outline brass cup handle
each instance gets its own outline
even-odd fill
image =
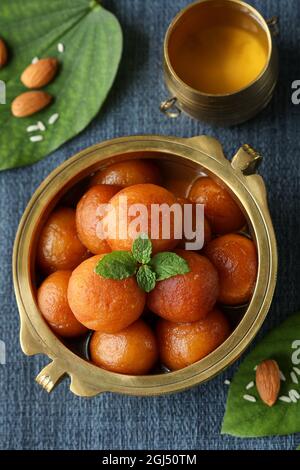
[[[277,37],[278,36],[280,31],[279,24],[279,18],[278,16],[274,16],[266,20],[268,26],[273,37]]]
[[[176,97],[173,97],[165,101],[163,101],[160,105],[160,111],[166,115],[168,117],[172,119],[178,118],[180,116],[181,112],[181,111],[177,105],[176,107],[177,99]]]

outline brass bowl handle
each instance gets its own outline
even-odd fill
[[[49,393],[53,390],[56,385],[63,379],[66,374],[65,369],[60,366],[56,360],[54,360],[49,364],[40,372],[36,378],[36,382],[40,385]]]
[[[160,105],[160,111],[166,115],[168,117],[172,119],[178,118],[180,116],[181,112],[181,111],[177,105],[176,107],[177,99],[176,97],[173,97],[165,101],[163,101]]]
[[[91,397],[109,390],[108,388],[103,387],[100,388],[89,384],[72,372],[68,372],[59,359],[55,359],[46,366],[45,366],[35,379],[38,384],[45,390],[50,394],[58,384],[68,375],[71,379],[70,390],[75,394],[79,396],[86,397]]]
[[[262,157],[254,148],[247,144],[244,144],[238,151],[233,158],[231,162],[232,167],[242,172],[245,176],[255,174],[262,160]]]
[[[277,37],[278,36],[280,31],[279,24],[279,18],[278,16],[274,16],[266,20],[268,26],[273,37]]]

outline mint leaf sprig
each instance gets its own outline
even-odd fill
[[[132,276],[136,275],[137,282],[140,288],[149,294],[155,287],[157,282],[167,279],[180,274],[182,275],[190,272],[188,264],[184,259],[175,253],[171,252],[161,252],[152,257],[152,242],[146,234],[141,234],[134,242],[132,248],[132,252],[122,251],[115,251],[104,256],[97,264],[95,268],[96,274],[108,279],[123,280]]]

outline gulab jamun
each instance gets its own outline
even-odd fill
[[[219,291],[219,281],[217,271],[211,262],[205,257],[190,251],[176,250],[177,254],[187,261],[190,269],[189,273],[175,276],[165,280],[157,282],[154,290],[149,293],[147,303],[150,310],[165,319],[174,322],[193,322],[205,318],[212,309],[216,303]]]
[[[148,373],[154,366],[158,359],[158,349],[156,337],[149,326],[143,320],[139,320],[129,326],[116,334],[110,334],[99,332],[93,333],[90,343],[90,354],[92,362],[96,365],[107,370],[117,373],[131,375],[143,375]]]
[[[209,177],[201,177],[195,181],[190,191],[188,198],[192,201],[204,205],[205,213],[213,232],[216,234],[224,234],[242,229],[246,224],[246,220],[242,211],[226,189]]]
[[[225,341],[230,334],[230,327],[226,318],[222,312],[215,308],[208,315],[205,319],[191,323],[175,323],[165,320],[160,320],[157,325],[157,335],[161,362],[172,371],[179,370],[192,364],[207,356]]]
[[[167,177],[164,186],[167,189],[178,198],[187,198],[188,195],[191,188],[192,184],[191,180],[187,178],[174,177],[170,176],[172,177]],[[178,168],[179,173],[180,172],[180,168]]]
[[[250,301],[252,295],[254,290],[257,276],[258,265],[256,248],[253,241],[244,236],[237,234],[228,234],[217,238],[210,242],[204,250],[205,254],[215,266],[219,274],[220,284],[220,288],[218,302],[228,305],[241,305]]]
[[[80,241],[77,234],[75,216],[75,210],[68,208],[59,208],[52,213],[46,223],[41,232],[37,248],[37,263],[44,274],[49,274],[58,270],[73,270],[84,260],[89,256],[88,250]]]
[[[116,185],[124,187],[140,184],[161,184],[161,176],[158,167],[151,161],[144,159],[135,160],[129,160],[115,163],[104,169],[96,173],[91,180],[91,185],[97,184]]]
[[[177,198],[177,202],[183,207],[186,205],[192,205],[192,217],[191,226],[192,232],[196,233],[198,226],[196,218],[197,216],[197,209],[196,204],[191,202],[188,198]],[[204,242],[203,246],[207,244],[211,240],[212,236],[211,229],[208,220],[204,215],[203,225],[201,225],[200,229],[203,230]],[[183,214],[183,238],[177,246],[177,248],[186,249],[186,243],[195,243],[196,239],[196,235],[193,239],[189,239],[185,237],[184,224],[184,211]]]
[[[69,306],[67,298],[67,292],[69,280],[71,275],[71,271],[57,271],[46,278],[38,289],[37,294],[38,306],[43,316],[53,331],[57,334],[63,337],[75,337],[83,334],[87,332],[87,328],[82,325],[75,317]]]
[[[128,187],[119,192],[110,200],[111,210],[104,219],[108,221],[107,226],[107,230],[108,236],[107,240],[111,250],[119,250],[130,251],[132,247],[133,242],[140,233],[147,233],[152,242],[153,253],[172,250],[178,243],[180,239],[175,239],[176,231],[174,213],[168,209],[177,201],[174,195],[162,187],[150,184],[141,184]],[[171,216],[165,216],[160,210],[161,205],[165,210],[165,215],[168,210]],[[154,208],[157,213],[153,216]]]
[[[70,279],[68,289],[68,301],[72,311],[79,322],[86,326],[88,329],[110,333],[114,333],[122,330],[138,319],[144,310],[146,295],[139,287],[134,276],[123,280],[115,280],[105,278],[95,273],[95,269],[98,262],[102,259],[104,255],[96,255],[80,264],[73,272]]]
[[[99,225],[105,215],[105,211],[100,211],[101,206],[108,204],[110,199],[119,191],[121,190],[121,186],[105,185],[100,185],[102,184],[94,186],[87,191],[80,200],[77,206],[76,213],[76,224],[78,236],[81,241],[89,250],[92,254],[101,254],[110,252],[110,248],[104,236],[99,229]]]

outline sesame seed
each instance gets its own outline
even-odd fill
[[[31,136],[30,139],[31,142],[39,142],[43,140],[43,136],[39,135],[34,135],[36,136]]]
[[[42,121],[38,121],[38,122],[37,124],[40,131],[45,131],[46,129],[46,128]]]
[[[230,380],[226,379],[224,382],[225,385],[230,385],[231,381],[230,383]]]
[[[38,130],[39,130],[39,126],[37,125],[32,125],[27,127],[27,132],[29,133],[34,132]]]
[[[38,57],[34,57],[32,60],[32,64],[36,64],[39,60],[39,58]]]
[[[58,120],[59,116],[59,114],[57,113],[55,113],[51,116],[50,117],[48,121],[49,124],[52,125]]]
[[[254,387],[254,381],[252,381],[248,383],[246,387],[247,391],[248,390]]]
[[[279,372],[280,376],[280,380],[285,382],[286,380],[286,378],[281,370]]]
[[[290,374],[292,382],[295,384],[298,384],[299,382],[298,378],[295,372],[291,372]]]
[[[65,49],[65,47],[63,43],[58,43],[57,47],[58,51],[58,52],[63,53],[64,53]]]
[[[297,403],[297,398],[296,394],[297,395],[300,397],[297,391],[295,390],[290,390],[289,392],[289,396],[291,400],[293,403]]]
[[[250,402],[254,402],[252,403],[256,402],[256,398],[253,396],[246,394],[243,396],[244,401],[245,400]]]
[[[300,399],[300,395],[297,390],[293,389],[292,390],[291,389],[289,393],[291,397],[292,394],[297,400]]]
[[[289,397],[285,396],[281,396],[280,398],[279,396],[279,400],[286,403],[291,403],[291,399]]]
[[[300,375],[300,369],[296,367],[293,367],[293,371],[294,370],[296,374]]]

